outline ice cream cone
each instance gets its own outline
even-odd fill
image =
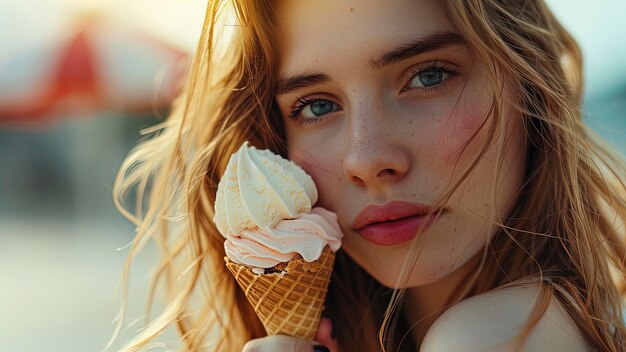
[[[269,274],[255,274],[251,268],[233,262],[225,257],[227,267],[233,275],[260,319],[269,335],[283,334],[313,340],[318,328],[335,259],[335,253],[326,245],[319,259],[313,262],[307,262],[302,258],[289,261],[283,269]]]

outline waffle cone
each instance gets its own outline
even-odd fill
[[[282,271],[268,274],[254,274],[250,268],[232,262],[225,257],[227,267],[233,275],[264,326],[268,335],[283,334],[313,340],[318,328],[335,259],[335,254],[327,245],[318,260],[309,263],[302,259],[298,259],[288,262]]]

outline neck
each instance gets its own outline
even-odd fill
[[[459,268],[446,276],[432,283],[420,286],[407,288],[405,292],[403,311],[404,318],[411,328],[411,332],[416,342],[416,346],[420,346],[426,334],[431,326],[442,313],[447,309],[446,304],[451,298],[457,288],[468,276],[476,267],[480,261],[481,253],[478,253]]]

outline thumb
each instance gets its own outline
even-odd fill
[[[333,333],[333,328],[331,319],[325,316],[321,320],[318,329],[317,333],[315,337],[315,341],[319,342],[328,348],[330,352],[339,352],[339,345]]]

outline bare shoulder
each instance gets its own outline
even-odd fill
[[[425,337],[420,350],[426,352],[457,351],[513,351],[514,345],[511,341],[521,332],[525,323],[530,316],[536,303],[540,299],[541,289],[540,284],[526,284],[521,287],[500,288],[468,299],[450,308],[436,320]],[[572,319],[557,300],[553,299],[545,313],[529,336],[524,347],[524,351],[590,351]]]

